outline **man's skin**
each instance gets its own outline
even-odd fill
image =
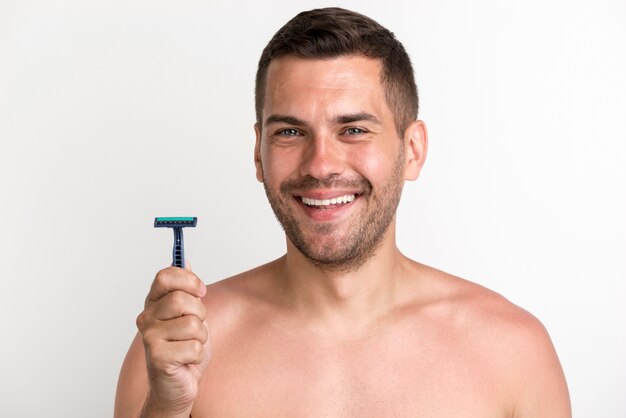
[[[115,412],[117,417],[146,416],[238,417],[547,417],[571,417],[568,393],[562,370],[547,332],[536,318],[485,288],[418,263],[402,255],[395,244],[395,215],[375,251],[359,263],[332,267],[314,263],[288,240],[285,256],[253,270],[205,287],[190,269],[167,268],[158,273],[138,323],[140,332],[131,346],[120,375]],[[415,120],[399,139],[380,79],[379,61],[354,55],[313,61],[287,56],[273,60],[269,68],[262,126],[256,125],[255,157],[258,179],[265,183],[269,195],[279,196],[285,181],[309,176],[320,180],[332,177],[366,179],[372,186],[370,194],[347,187],[296,190],[293,197],[278,202],[299,226],[302,237],[314,254],[339,252],[371,209],[390,196],[389,186],[417,178],[426,156],[427,136],[424,123]],[[302,203],[301,196],[322,200],[353,193],[356,200],[344,205],[309,208]],[[334,233],[325,235],[319,225],[332,223]]]

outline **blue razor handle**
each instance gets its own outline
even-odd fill
[[[172,257],[173,259],[172,266],[184,268],[184,244],[182,227],[195,227],[197,223],[197,217],[155,217],[154,227],[168,227],[173,229],[174,233],[174,241]]]
[[[173,227],[174,235],[173,258],[172,266],[184,268],[184,245],[183,234],[182,229],[178,227]]]

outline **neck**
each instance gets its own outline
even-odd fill
[[[388,234],[374,254],[358,268],[346,271],[338,269],[325,269],[315,265],[288,241],[287,245],[288,251],[283,259],[282,280],[284,294],[289,304],[314,325],[325,333],[346,335],[368,333],[376,328],[376,324],[388,314],[397,305],[402,294],[401,287],[406,258],[400,253],[395,243],[394,228],[389,228]]]

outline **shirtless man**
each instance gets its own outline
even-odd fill
[[[258,268],[207,286],[190,270],[170,267],[158,272],[137,322],[140,332],[132,344],[120,374],[115,410],[116,417],[469,417],[561,418],[571,416],[568,392],[561,367],[546,330],[537,319],[490,290],[408,259],[396,248],[396,209],[405,180],[416,180],[427,154],[427,133],[423,122],[417,120],[417,94],[411,64],[401,44],[391,33],[367,17],[340,9],[323,9],[300,14],[284,26],[269,43],[260,59],[256,89],[257,123],[254,155],[258,180],[263,183],[272,208],[287,234],[287,254]]]

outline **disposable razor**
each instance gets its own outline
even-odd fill
[[[172,266],[184,268],[184,264],[185,260],[184,255],[184,248],[183,233],[182,229],[185,227],[195,227],[197,223],[197,217],[155,217],[154,227],[158,228],[161,227],[165,227],[172,228],[174,232],[173,259]]]

